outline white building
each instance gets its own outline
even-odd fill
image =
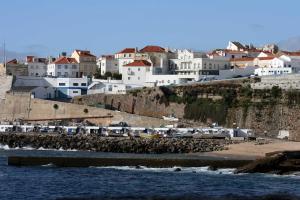
[[[265,67],[263,68],[259,68],[255,69],[255,70],[254,74],[258,76],[263,76],[278,75],[289,74],[293,73],[293,72],[292,68],[286,67]]]
[[[207,57],[206,54],[198,52],[194,52],[190,50],[178,50],[177,55],[178,53],[178,58],[176,59],[170,59],[170,64],[171,68],[174,68],[177,75],[192,75],[196,80],[200,78],[199,77],[203,76],[212,75],[217,75],[219,74],[219,70],[230,69],[230,66],[229,59],[222,57]]]
[[[126,48],[121,51],[115,54],[115,59],[118,60],[119,73],[121,74],[122,72],[123,66],[127,65],[128,64],[133,62],[135,58],[135,53],[136,55],[137,49],[135,48]]]
[[[247,49],[243,46],[245,45],[243,45],[239,42],[233,41],[229,41],[228,45],[226,49],[234,51],[243,51]]]
[[[126,94],[126,86],[122,81],[110,80],[93,80],[93,83],[89,85],[87,94],[96,94],[100,93],[111,94]]]
[[[40,58],[32,56],[27,56],[26,59],[25,65],[29,66],[28,67],[28,75],[31,76],[43,77],[47,75],[47,59],[45,58]]]
[[[107,72],[115,73],[119,73],[119,60],[117,59],[112,55],[102,55],[97,61],[98,68],[101,70],[101,75],[103,75]]]
[[[151,76],[153,73],[153,67],[151,63],[146,60],[135,60],[133,62],[123,66],[122,75],[122,79],[124,84],[135,85],[145,85],[145,81],[147,76]]]
[[[79,77],[79,65],[75,58],[71,58],[63,56],[63,57],[58,58],[57,60],[47,65],[47,75],[49,76],[58,77],[62,77],[75,78]]]
[[[22,90],[26,90],[31,92],[34,98],[49,99],[67,99],[71,98],[75,96],[87,94],[88,85],[89,83],[87,78],[64,78],[42,77],[35,77],[21,76],[17,76],[15,81],[13,87],[15,91]]]

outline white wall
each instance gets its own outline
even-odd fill
[[[74,64],[76,63],[70,64],[60,64],[50,63],[52,64],[48,64],[47,69],[47,75],[50,76],[61,77],[65,77],[74,78],[79,77],[79,64]]]
[[[264,67],[266,68],[261,68],[255,69],[254,75],[255,74],[259,76],[265,76],[274,75],[289,74],[293,73],[292,68],[288,67]]]

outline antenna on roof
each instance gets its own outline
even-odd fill
[[[4,68],[6,68],[6,46],[4,45],[6,45],[4,40],[3,47],[3,56]]]

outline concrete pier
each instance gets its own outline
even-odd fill
[[[193,157],[185,156],[187,157],[181,156],[178,158],[174,158],[174,156],[161,155],[156,157],[152,156],[142,155],[137,156],[133,155],[132,157],[128,156],[123,157],[125,158],[112,156],[92,157],[60,157],[50,156],[52,157],[44,156],[8,156],[8,165],[19,166],[40,166],[44,165],[51,164],[58,167],[80,167],[101,166],[99,167],[108,166],[141,166],[162,168],[178,166],[183,167],[198,167],[209,166],[214,169],[215,168],[237,168],[249,164],[253,160],[232,159],[228,159],[221,157]]]

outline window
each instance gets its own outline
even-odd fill
[[[138,71],[140,71],[140,68],[138,68]]]
[[[77,66],[76,65],[72,65],[72,69],[77,69]]]
[[[73,91],[73,94],[77,94],[79,92],[77,91]]]
[[[78,86],[80,84],[77,83],[73,83],[73,86]]]
[[[65,86],[67,84],[63,83],[59,83],[59,86]]]
[[[66,77],[68,77],[68,72],[65,72],[64,75]]]
[[[140,77],[138,77],[138,80],[140,80]]]
[[[59,72],[58,71],[57,76],[61,76],[61,72]]]
[[[81,86],[86,86],[88,84],[85,83],[81,83]]]
[[[128,77],[128,80],[130,80],[130,77]]]
[[[68,65],[64,65],[64,68],[67,69],[68,69]]]
[[[56,66],[59,68],[57,69],[61,69],[61,65]]]

